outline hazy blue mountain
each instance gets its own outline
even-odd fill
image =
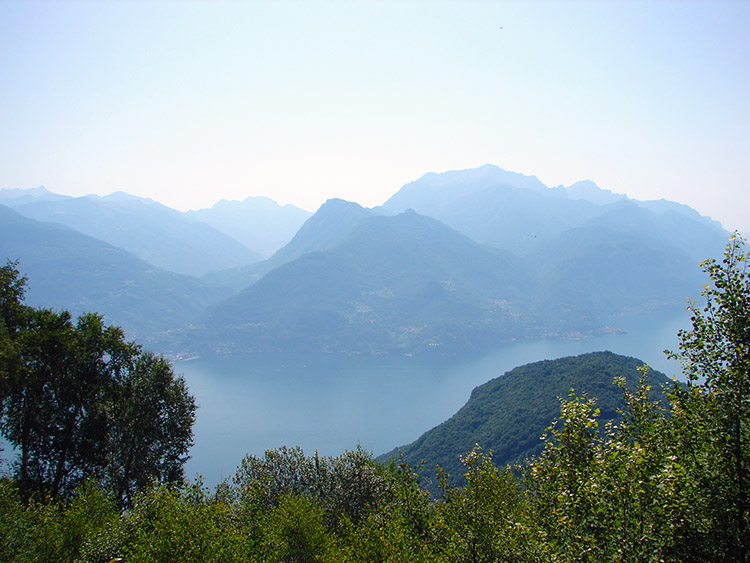
[[[598,318],[616,324],[616,317],[684,306],[689,295],[695,296],[705,282],[697,262],[678,249],[663,241],[654,239],[649,242],[632,234],[599,224],[591,224],[566,231],[544,247],[530,255],[529,260],[539,284],[535,299],[535,307],[543,309],[553,306],[595,312]]]
[[[321,206],[317,212],[304,223],[291,241],[285,246],[277,251],[272,258],[279,265],[297,258],[309,252],[326,250],[335,246],[339,243],[367,219],[373,215],[371,210],[364,208],[358,204],[339,199],[329,199]]]
[[[584,180],[575,183],[569,186],[561,187],[561,188],[569,199],[582,199],[598,205],[606,205],[627,199],[627,195],[614,193],[609,190],[603,189],[590,180]]]
[[[450,171],[441,173],[428,173],[416,180],[405,185],[381,206],[382,211],[389,213],[399,213],[411,208],[419,213],[437,218],[454,205],[459,199],[485,189],[500,186],[508,186],[542,193],[549,189],[534,176],[528,176],[518,173],[506,171],[494,165],[487,164],[475,169]]]
[[[277,250],[289,242],[301,226],[312,214],[291,204],[282,206],[267,197],[249,197],[242,201],[233,201],[221,200],[210,208],[186,212],[186,216],[205,223],[228,235],[264,257],[269,257]]]
[[[414,442],[381,456],[385,460],[399,456],[399,450],[410,465],[422,464],[421,474],[427,479],[434,478],[437,464],[450,473],[455,482],[462,482],[463,467],[458,459],[478,444],[486,451],[492,451],[494,462],[500,466],[518,462],[541,451],[543,445],[540,439],[545,430],[560,414],[560,398],[566,398],[573,389],[578,397],[584,394],[597,399],[597,406],[601,409],[600,422],[617,418],[617,410],[624,407],[621,390],[613,384],[614,377],[624,377],[631,390],[636,387],[639,377],[638,367],[643,365],[642,360],[606,352],[595,352],[577,356],[537,362],[518,367],[474,389],[467,403],[451,418],[425,433]],[[660,372],[652,372],[651,377],[655,398],[661,393],[661,385],[668,383],[668,378]]]
[[[396,216],[374,216],[365,220],[337,245],[325,251],[310,252],[275,269],[238,294],[213,306],[184,336],[186,343],[200,352],[219,349],[223,352],[269,350],[307,350],[355,353],[461,353],[509,340],[557,334],[557,309],[546,310],[542,316],[528,306],[535,285],[522,260],[502,251],[482,246],[435,220],[410,211]],[[580,310],[578,330],[596,330],[598,326],[586,326],[587,313]]]
[[[143,259],[202,274],[203,282],[230,289],[204,295],[205,285],[184,281],[190,303],[180,304],[182,289],[166,296],[158,293],[177,281],[154,282],[154,296],[142,297],[145,303],[161,297],[174,311],[163,313],[133,304],[116,309],[97,308],[105,313],[114,310],[142,333],[173,329],[177,318],[184,325],[159,342],[175,353],[294,350],[378,354],[462,354],[513,339],[579,338],[616,329],[623,316],[683,307],[688,296],[696,297],[704,280],[697,263],[703,258],[720,255],[729,235],[720,226],[686,206],[668,201],[640,202],[601,189],[588,180],[566,187],[547,188],[537,179],[488,165],[475,169],[426,175],[404,187],[379,209],[366,209],[354,203],[332,198],[304,222],[290,241],[266,260],[251,263],[245,247],[197,219],[199,211],[187,216],[153,202],[118,192],[106,197],[67,198],[43,190],[2,190],[0,195],[24,212],[67,224],[122,248],[136,248]],[[283,208],[265,198],[250,198],[244,202],[223,202],[204,212],[217,221],[247,219],[264,206],[270,216]],[[95,274],[75,283],[99,296],[117,291],[128,275],[121,272],[114,276]],[[48,304],[77,308],[52,297],[55,268],[50,270]],[[133,280],[139,290],[132,295],[146,296],[149,287]],[[140,317],[146,313],[160,317],[145,321]],[[229,268],[217,267],[218,262],[236,264]],[[97,257],[97,268],[107,261]]]
[[[595,204],[582,200],[570,200],[514,186],[502,185],[483,189],[459,198],[451,206],[435,217],[480,243],[486,244],[522,255],[543,246],[565,231],[581,224],[602,212]]]
[[[69,197],[49,192],[44,186],[26,189],[8,188],[0,189],[0,204],[10,207],[36,201],[52,201],[64,199]]]
[[[623,200],[617,203],[602,208],[602,213],[581,224],[582,227],[599,226],[635,237],[654,247],[665,244],[679,250],[678,254],[689,257],[692,264],[697,265],[701,261],[710,257],[721,257],[730,234],[716,223],[700,215],[689,207],[671,202],[642,202],[631,200]]]
[[[582,199],[600,205],[607,205],[615,203],[636,205],[653,213],[664,223],[661,227],[663,235],[669,235],[673,229],[677,231],[671,233],[674,238],[673,245],[677,239],[690,239],[683,244],[687,248],[693,248],[693,243],[700,242],[711,231],[718,235],[725,243],[729,233],[722,227],[720,223],[702,215],[692,208],[684,204],[663,199],[657,200],[640,200],[630,199],[626,195],[615,193],[600,187],[590,180],[585,180],[566,187],[558,187],[571,199]]]
[[[223,233],[206,224],[188,219],[179,212],[153,201],[119,192],[108,196],[67,197],[51,199],[47,197],[12,204],[13,209],[25,216],[40,221],[54,222],[73,228],[82,233],[99,239],[126,250],[160,268],[179,273],[198,276],[209,271],[247,264],[259,260],[260,256]]]
[[[254,283],[264,275],[274,269],[309,252],[328,250],[339,243],[366,219],[373,215],[371,211],[362,207],[358,204],[338,199],[330,199],[320,207],[318,211],[304,223],[288,244],[278,250],[269,259],[247,266],[209,273],[203,278],[208,282],[233,288],[235,291],[239,291]]]
[[[66,309],[77,315],[84,312],[104,313],[107,323],[124,327],[129,338],[137,338],[141,343],[151,344],[156,334],[181,326],[210,304],[229,295],[229,290],[215,288],[191,277],[161,270],[126,251],[58,224],[41,222],[25,217],[5,206],[0,206],[0,259],[20,260],[18,269],[28,277],[27,300],[28,305]]]
[[[411,208],[418,212],[434,217],[479,242],[524,255],[543,248],[568,229],[582,226],[598,218],[602,224],[613,221],[620,225],[636,216],[629,208],[637,207],[642,210],[638,223],[649,222],[648,231],[638,234],[633,227],[626,231],[635,236],[650,238],[657,235],[696,260],[720,254],[729,235],[720,225],[684,205],[663,200],[642,202],[600,188],[588,180],[565,187],[548,188],[535,178],[505,171],[494,166],[486,165],[476,169],[425,175],[417,181],[407,184],[381,207],[383,211],[395,213]]]

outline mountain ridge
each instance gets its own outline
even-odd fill
[[[47,197],[15,204],[11,208],[27,217],[40,221],[59,223],[128,251],[160,268],[178,273],[196,276],[210,271],[260,260],[259,255],[207,224],[188,220],[179,212],[152,200],[119,192],[105,196],[92,195],[75,198],[68,197],[51,199]]]
[[[18,270],[28,278],[26,295],[28,305],[66,309],[75,315],[87,312],[97,312],[104,315],[107,323],[121,326],[130,337],[136,337],[144,343],[152,344],[160,333],[174,329],[187,322],[206,306],[227,296],[230,290],[210,286],[192,277],[162,270],[124,250],[63,225],[41,222],[28,218],[5,206],[0,205],[0,256],[10,260],[19,260]]]

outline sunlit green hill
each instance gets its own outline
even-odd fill
[[[467,403],[449,419],[425,433],[414,442],[383,455],[381,459],[395,458],[401,453],[409,464],[422,466],[421,474],[434,485],[437,464],[451,474],[455,482],[463,482],[463,467],[459,458],[478,444],[487,451],[492,451],[495,463],[501,466],[518,462],[541,451],[543,444],[540,438],[545,430],[560,413],[560,398],[567,398],[572,388],[578,396],[586,394],[597,399],[597,405],[601,410],[601,423],[616,418],[618,409],[624,407],[621,390],[613,384],[614,377],[623,377],[632,389],[637,384],[639,376],[638,368],[645,363],[635,358],[618,355],[610,352],[596,352],[577,356],[537,362],[518,367],[474,389]],[[669,381],[661,372],[651,372],[655,394],[660,392],[660,385]]]

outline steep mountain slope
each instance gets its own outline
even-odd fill
[[[144,343],[151,343],[156,334],[184,324],[208,305],[228,295],[230,291],[210,286],[194,278],[161,270],[125,251],[61,225],[40,222],[24,217],[7,207],[0,205],[0,258],[19,261],[19,271],[28,277],[27,301],[28,305],[67,309],[76,315],[85,312],[98,312],[104,314],[108,323],[124,327],[129,338],[135,338]]]
[[[269,257],[277,250],[289,242],[301,226],[312,214],[291,204],[282,206],[267,197],[249,197],[242,201],[233,201],[221,200],[209,208],[185,212],[186,216],[197,221],[201,221],[226,234],[247,247],[254,250],[264,257]]]
[[[377,216],[367,219],[338,245],[326,251],[308,253],[273,270],[247,289],[215,306],[185,334],[186,344],[195,347],[200,346],[199,338],[207,338],[210,344],[197,351],[310,350],[356,353],[460,353],[514,338],[536,337],[556,330],[556,310],[546,311],[544,318],[532,311],[528,302],[533,280],[526,274],[524,263],[508,253],[481,246],[435,220],[410,212],[395,216]],[[586,312],[580,311],[580,329],[596,330],[596,325],[585,327]]]
[[[309,252],[328,250],[338,244],[366,219],[372,216],[372,212],[355,203],[337,199],[330,199],[321,206],[317,212],[302,225],[291,241],[266,260],[246,266],[210,273],[203,277],[208,282],[233,288],[235,291],[239,291],[254,283],[268,272]]]
[[[402,454],[409,464],[424,463],[422,473],[428,478],[434,477],[436,464],[449,472],[456,482],[462,482],[462,467],[459,458],[478,444],[487,451],[492,450],[495,463],[501,466],[518,462],[541,451],[540,437],[546,429],[560,414],[560,399],[568,396],[572,388],[577,396],[584,394],[597,399],[597,405],[601,410],[601,422],[616,418],[618,409],[624,407],[621,390],[613,384],[614,377],[624,377],[629,387],[634,389],[639,377],[638,368],[644,364],[640,360],[607,352],[597,352],[577,356],[537,362],[518,367],[474,389],[467,403],[448,420],[426,432],[414,442],[383,455],[380,459],[390,459]],[[668,378],[659,372],[652,372],[651,377],[656,399],[660,393],[661,385],[669,382]]]
[[[116,193],[105,197],[91,196],[50,200],[46,198],[14,204],[13,208],[24,216],[40,221],[52,222],[68,226],[80,232],[126,250],[160,268],[179,273],[198,276],[209,271],[247,264],[260,260],[261,256],[206,224],[187,219],[179,212],[153,201],[121,193]]]
[[[543,310],[549,307],[560,306],[592,311],[605,322],[616,323],[616,317],[685,306],[687,297],[696,294],[705,281],[697,262],[678,249],[660,240],[645,241],[641,238],[597,223],[566,231],[545,247],[533,253],[529,260],[538,283],[534,303],[537,308]]]
[[[578,226],[587,227],[591,226],[604,227],[639,239],[652,246],[668,244],[697,264],[702,260],[711,257],[720,257],[730,235],[718,224],[702,216],[687,206],[667,201],[652,201],[640,202],[627,199],[602,208],[601,213]]]

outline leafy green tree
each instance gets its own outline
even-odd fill
[[[120,516],[111,497],[97,485],[89,483],[81,487],[72,498],[65,502],[56,502],[32,500],[24,504],[16,485],[8,479],[0,479],[0,561],[11,563],[53,562],[71,563],[81,556],[89,539],[117,522]]]
[[[187,563],[226,563],[247,561],[249,544],[244,532],[245,524],[237,519],[233,506],[209,494],[199,482],[188,486],[174,486],[158,485],[140,492],[136,497],[131,508],[123,513],[117,525],[91,538],[84,552],[87,561],[100,561],[104,563],[117,556],[130,563],[165,563],[175,561]]]
[[[264,509],[276,507],[282,495],[290,493],[305,493],[309,491],[317,479],[316,472],[320,471],[320,458],[316,455],[314,459],[307,457],[299,446],[291,447],[284,446],[277,449],[268,449],[263,456],[249,455],[245,456],[233,479],[234,484],[241,490],[242,494],[252,496],[254,503]]]
[[[710,519],[708,534],[714,537],[714,555],[739,561],[750,562],[750,272],[748,268],[750,253],[745,252],[745,240],[736,233],[730,239],[721,262],[711,259],[703,262],[702,267],[711,279],[702,292],[706,304],[701,310],[697,303],[690,303],[692,329],[679,331],[680,351],[671,355],[681,360],[688,383],[686,387],[675,391],[675,401],[678,412],[688,423],[682,427],[691,429],[683,435],[686,447],[692,448],[693,469],[699,475],[704,497],[713,501],[703,503],[704,520],[708,514]]]
[[[311,563],[328,560],[333,548],[333,537],[325,524],[325,512],[319,504],[309,497],[292,493],[281,496],[278,506],[266,513],[263,519],[264,536],[263,549],[266,561],[276,561],[280,563]]]
[[[118,504],[128,505],[132,502],[134,493],[155,481],[173,483],[181,481],[184,476],[183,467],[187,458],[186,453],[192,443],[192,428],[195,418],[195,404],[182,377],[175,377],[171,365],[165,360],[148,352],[136,354],[128,369],[114,375],[111,409],[109,413],[111,422],[107,443],[107,456],[104,482],[114,491]]]
[[[337,561],[355,561],[365,563],[375,563],[385,561],[398,561],[406,563],[428,562],[435,563],[443,560],[436,537],[437,530],[434,525],[434,512],[429,493],[420,487],[417,473],[401,459],[399,463],[392,462],[387,468],[388,491],[379,502],[376,510],[370,510],[365,517],[357,521],[345,516],[339,524],[337,536],[339,541],[340,551],[337,555]]]
[[[263,510],[277,507],[280,500],[284,495],[297,494],[315,500],[325,511],[327,524],[332,531],[337,531],[341,518],[345,517],[357,524],[395,495],[393,477],[385,466],[375,461],[371,454],[360,448],[333,457],[307,456],[298,446],[293,448],[284,447],[266,451],[263,457],[251,455],[245,457],[234,478],[234,483],[249,504]]]
[[[438,507],[438,540],[442,545],[442,551],[447,561],[472,563],[485,562],[509,562],[536,561],[542,556],[537,544],[536,529],[529,518],[528,504],[519,481],[509,468],[499,470],[493,462],[491,453],[484,453],[478,444],[461,459],[466,469],[466,487],[450,485],[446,475],[442,474],[443,501]]]
[[[0,420],[3,415],[6,397],[9,391],[10,376],[18,370],[17,355],[13,353],[18,333],[23,323],[26,309],[21,303],[24,299],[26,278],[20,276],[17,266],[17,262],[9,262],[0,268],[0,362],[0,412]]]
[[[104,325],[102,317],[96,314],[81,315],[74,324],[69,312],[33,308],[22,304],[25,279],[19,275],[16,263],[9,262],[0,273],[0,431],[19,452],[12,468],[22,497],[27,500],[32,496],[70,497],[82,481],[94,478],[114,487],[120,503],[127,503],[135,490],[151,479],[170,482],[180,479],[186,452],[192,442],[195,403],[181,378],[175,378],[170,365],[125,339],[121,329]]]
[[[34,493],[49,493],[53,495],[69,495],[83,479],[95,475],[104,463],[108,429],[106,412],[109,375],[127,357],[128,351],[119,330],[103,327],[100,316],[82,315],[75,327],[68,312],[28,309],[22,330],[15,342],[17,369],[8,379],[8,390],[5,400],[6,406],[1,428],[9,441],[20,450],[16,465],[16,475],[24,497]]]
[[[602,439],[598,423],[599,410],[594,399],[578,397],[571,391],[570,400],[562,402],[560,419],[556,420],[543,438],[546,442],[543,452],[538,458],[531,460],[526,473],[528,491],[537,520],[541,527],[541,538],[546,551],[563,561],[582,561],[591,560],[588,556],[596,542],[597,521],[595,517],[595,505],[601,500],[592,495],[590,485],[594,470],[594,461]]]
[[[621,387],[626,406],[617,425],[612,422],[607,424],[605,435],[595,452],[589,481],[587,485],[587,494],[598,501],[592,506],[593,516],[591,528],[595,542],[590,551],[595,560],[646,562],[691,560],[689,551],[684,548],[689,546],[691,533],[688,506],[691,476],[686,472],[680,444],[666,406],[654,399],[649,380],[649,369],[643,365],[639,383],[634,392],[627,388],[624,379],[616,378],[616,383]]]

